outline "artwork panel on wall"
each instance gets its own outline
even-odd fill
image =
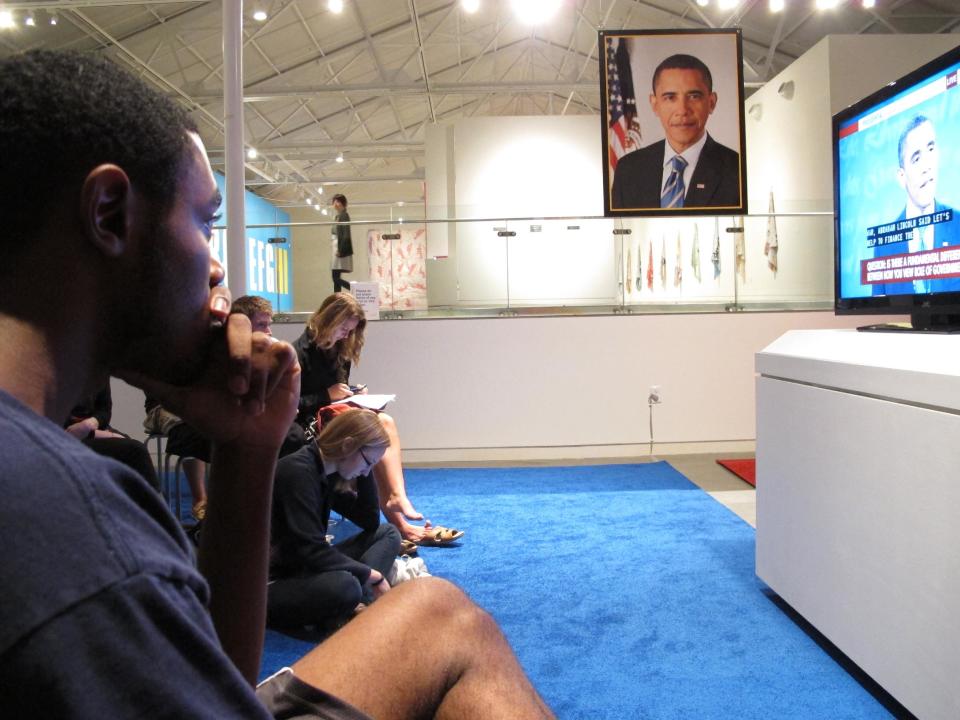
[[[428,308],[426,276],[426,234],[423,228],[413,229],[403,229],[398,232],[387,233],[374,229],[368,231],[368,255],[371,280],[379,283],[380,309],[403,310],[424,310]]]

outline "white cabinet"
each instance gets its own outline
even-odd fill
[[[920,718],[960,719],[960,336],[800,330],[788,332],[757,355],[757,575],[901,703]]]

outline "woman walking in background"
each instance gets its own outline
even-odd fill
[[[332,203],[335,210],[337,223],[331,236],[331,248],[332,252],[331,263],[334,293],[338,292],[342,289],[346,291],[350,290],[349,282],[343,280],[341,276],[344,272],[348,273],[353,271],[353,251],[350,224],[350,217],[347,211],[347,198],[342,194],[335,194],[332,199]]]

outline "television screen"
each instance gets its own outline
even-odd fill
[[[835,212],[835,296],[837,313],[911,313],[916,329],[960,323],[960,186],[960,90],[958,86],[960,46],[834,116],[833,129]]]

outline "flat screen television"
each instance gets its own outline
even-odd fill
[[[960,331],[960,113],[960,50],[959,46],[833,116],[835,231],[835,313],[910,314],[911,324],[871,325],[861,329]]]

